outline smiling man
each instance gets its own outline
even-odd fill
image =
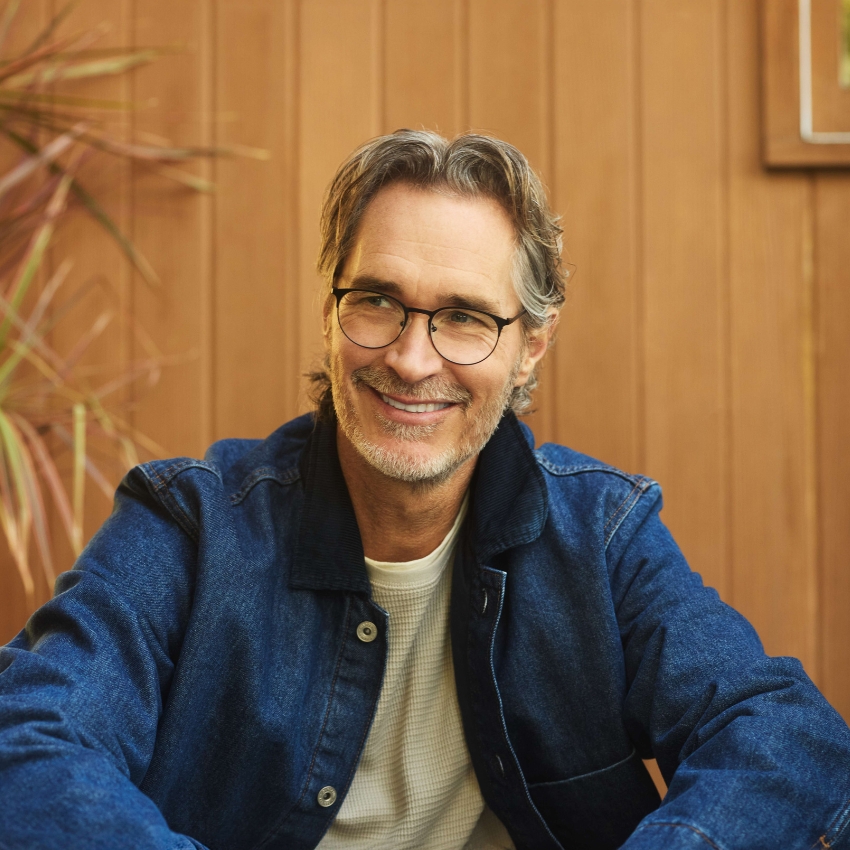
[[[151,462],[132,470],[119,489],[113,514],[26,629],[0,653],[0,848],[221,848],[225,850],[483,850],[494,847],[521,850],[713,850],[850,847],[850,732],[793,659],[766,657],[752,628],[692,573],[659,518],[659,486],[557,445],[536,446],[520,422],[564,300],[559,228],[539,181],[515,147],[472,133],[449,141],[431,132],[402,131],[370,141],[343,163],[325,198],[319,266],[327,284],[323,311],[326,369],[313,375],[318,410],[284,425],[265,441],[227,440],[212,446],[205,458]],[[670,788],[662,803],[641,759],[655,757]]]

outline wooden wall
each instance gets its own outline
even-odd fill
[[[323,189],[341,159],[364,139],[403,126],[436,128],[448,135],[473,127],[517,143],[543,175],[564,225],[569,256],[578,266],[555,347],[546,361],[534,425],[539,440],[557,440],[626,468],[656,477],[666,489],[664,516],[696,570],[754,622],[770,654],[796,654],[835,705],[850,719],[850,304],[850,172],[766,172],[760,164],[758,0],[179,0],[83,0],[70,23],[75,26],[109,19],[115,44],[182,44],[187,49],[106,88],[142,104],[133,127],[180,142],[241,143],[270,150],[271,161],[222,160],[197,167],[219,186],[215,196],[198,196],[120,167],[111,170],[111,208],[153,261],[165,284],[153,292],[131,273],[108,240],[87,222],[75,223],[54,250],[74,255],[79,279],[98,270],[112,277],[124,303],[166,351],[190,354],[139,400],[134,422],[173,454],[200,454],[211,440],[231,435],[262,436],[307,406],[300,375],[319,355],[317,223]],[[13,571],[0,569],[0,638],[10,638],[27,613]],[[118,330],[102,344],[104,357],[129,358],[135,343]],[[28,0],[22,29],[33,28],[55,5],[49,0]],[[92,528],[109,510],[105,500],[92,506]]]

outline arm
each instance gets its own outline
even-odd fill
[[[196,841],[172,832],[154,803],[137,788],[147,769],[190,602],[194,545],[150,496],[142,474],[134,470],[118,490],[115,511],[84,552],[74,570],[58,578],[55,597],[32,616],[25,629],[6,647],[0,649],[0,848],[55,849],[132,847],[147,850],[185,850],[203,847]]]
[[[850,730],[813,685],[796,659],[767,657],[753,628],[693,574],[659,517],[660,495],[655,487],[647,495],[648,502],[620,529],[611,546],[612,586],[623,643],[629,687],[624,710],[628,731],[644,756],[654,755],[670,788],[660,808],[643,821],[622,850],[772,848],[850,848]]]

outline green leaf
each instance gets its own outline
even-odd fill
[[[13,289],[13,293],[10,304],[13,309],[17,311],[42,261],[44,254],[52,235],[55,219],[64,208],[69,188],[72,184],[73,178],[66,174],[60,182],[48,206],[43,223],[33,236],[26,256],[22,264],[23,268]],[[0,350],[2,350],[12,322],[12,317],[7,315],[0,326]]]
[[[71,0],[50,20],[48,24],[37,37],[31,45],[24,51],[24,55],[30,54],[37,50],[51,37],[58,27],[78,4],[79,0]]]
[[[72,178],[70,190],[89,212],[117,242],[127,257],[149,285],[155,286],[160,284],[160,279],[148,261],[132,242],[117,226],[101,206],[79,183],[76,179]],[[8,128],[0,128],[10,138],[21,147],[31,153],[37,151],[35,145]],[[53,172],[69,175],[59,166],[52,162],[49,167]]]
[[[47,84],[65,80],[71,80],[118,75],[154,61],[164,54],[163,50],[147,49],[120,56],[111,57],[75,64],[58,64],[54,67],[47,67],[41,70],[22,73],[7,78],[3,86],[11,89],[28,87],[35,82]]]

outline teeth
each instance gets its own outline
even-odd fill
[[[397,409],[405,411],[418,413],[431,412],[443,409],[449,406],[449,403],[421,403],[409,405],[397,401],[381,393],[381,397],[384,402]]]

